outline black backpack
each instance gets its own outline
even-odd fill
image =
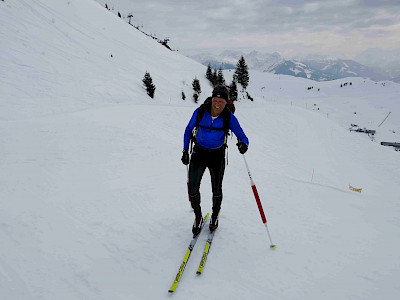
[[[230,99],[227,103],[224,109],[221,113],[221,115],[223,118],[223,126],[222,128],[206,126],[200,125],[200,122],[204,115],[205,111],[211,111],[212,97],[208,97],[204,102],[199,108],[197,115],[196,122],[195,126],[193,130],[192,142],[196,142],[195,138],[199,127],[205,128],[213,130],[223,130],[225,133],[225,139],[224,143],[226,147],[227,142],[227,138],[230,134],[229,124],[230,120],[231,112],[234,113],[235,109],[235,108],[232,101]]]

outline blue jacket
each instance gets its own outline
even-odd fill
[[[197,142],[200,146],[204,148],[211,149],[217,148],[223,145],[225,140],[225,134],[224,130],[215,130],[203,127],[223,128],[223,118],[220,114],[213,122],[210,112],[206,111],[205,112],[200,122],[198,130],[196,137]],[[239,140],[249,145],[249,141],[243,130],[240,125],[239,122],[233,113],[230,112],[229,127]],[[190,141],[192,137],[192,132],[196,124],[197,116],[199,109],[198,107],[194,112],[185,130],[184,137],[183,146],[184,150],[188,150],[189,148]]]

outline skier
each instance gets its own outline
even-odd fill
[[[195,216],[195,220],[192,228],[192,232],[194,237],[200,233],[203,222],[201,207],[200,185],[202,177],[207,167],[211,175],[212,195],[213,206],[209,228],[213,232],[218,226],[218,217],[221,206],[222,198],[222,184],[225,167],[225,153],[227,136],[230,129],[238,139],[237,145],[240,153],[244,154],[248,148],[249,141],[241,127],[238,120],[226,105],[229,93],[228,89],[223,84],[215,87],[212,93],[212,101],[204,104],[195,110],[184,132],[184,139],[183,152],[181,160],[184,165],[189,165],[189,182],[188,186],[189,197]],[[194,144],[191,159],[189,155],[189,147],[192,140]]]

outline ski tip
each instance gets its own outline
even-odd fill
[[[277,249],[277,245],[272,245],[269,247],[273,250],[276,250]]]

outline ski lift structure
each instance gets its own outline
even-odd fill
[[[368,129],[364,127],[365,128],[361,128],[356,124],[351,124],[351,127],[348,129],[351,131],[362,133],[364,133],[368,135],[373,142],[375,139],[376,130]]]

